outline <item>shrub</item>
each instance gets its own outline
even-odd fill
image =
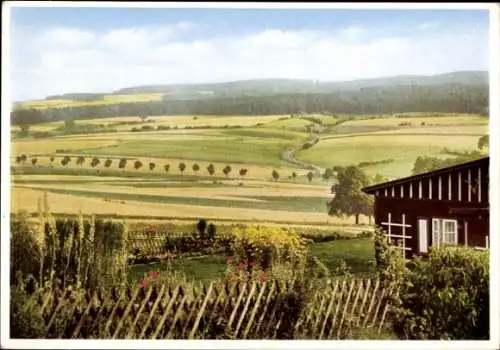
[[[306,242],[300,235],[293,231],[275,227],[269,227],[249,226],[245,228],[236,227],[233,231],[234,239],[231,249],[235,259],[245,261],[249,269],[251,268],[251,262],[256,262],[263,269],[269,268],[273,263],[284,262],[295,264],[304,263],[307,252],[307,247]]]
[[[410,263],[407,281],[403,286],[401,296],[401,305],[395,312],[395,330],[401,337],[412,339],[447,339],[462,340],[469,339],[483,340],[489,338],[489,252],[463,247],[446,247],[431,251],[428,259],[420,258],[416,259]]]

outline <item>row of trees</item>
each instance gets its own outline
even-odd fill
[[[263,96],[243,96],[239,97],[183,100],[139,102],[77,107],[49,108],[42,110],[16,109],[11,114],[11,123],[22,127],[27,125],[46,122],[73,119],[92,119],[121,116],[190,115],[267,115],[309,113],[372,114],[410,112],[473,113],[483,114],[488,105],[488,85],[466,85],[438,84],[427,86],[412,86],[411,89],[403,86],[363,88],[358,90],[343,91],[335,93],[320,93],[314,94],[304,93],[282,94]]]
[[[28,158],[25,154],[16,156],[16,164],[26,164]],[[84,156],[77,156],[75,163],[82,168],[87,158]],[[101,164],[101,160],[97,157],[92,157],[90,163],[91,167],[94,168]],[[59,163],[63,166],[67,166],[73,159],[69,156],[64,156]],[[228,178],[233,169],[230,165],[227,165],[222,169],[222,173]],[[124,170],[128,164],[128,160],[124,158],[119,160],[118,167],[119,169]],[[209,175],[213,176],[216,172],[215,166],[211,163],[206,168]],[[141,169],[144,165],[139,159],[133,162],[133,168],[137,170]],[[241,168],[239,171],[239,176],[243,179],[248,173],[248,168]],[[183,174],[186,170],[187,166],[184,162],[180,162],[178,166],[179,171]],[[273,180],[277,181],[280,179],[280,175],[277,170],[273,170],[271,173]],[[192,166],[193,171],[197,176],[201,168],[196,162]],[[113,160],[108,158],[104,162],[104,167],[108,168],[112,165]],[[156,163],[150,161],[148,164],[149,171],[153,171],[156,167]],[[311,171],[305,175],[310,183],[315,175]],[[170,164],[165,164],[163,167],[164,171],[168,173],[171,169]],[[38,162],[38,158],[34,156],[31,160],[31,163],[34,167]],[[295,181],[298,175],[294,172],[288,178]],[[54,157],[50,157],[50,164],[54,163],[55,159]]]

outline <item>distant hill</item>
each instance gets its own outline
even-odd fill
[[[251,97],[286,94],[321,94],[377,87],[412,86],[418,85],[422,86],[439,85],[488,85],[488,71],[461,71],[428,76],[420,75],[407,75],[369,79],[334,82],[320,82],[312,80],[286,79],[265,79],[245,80],[217,83],[152,85],[129,87],[108,93],[108,95],[159,94],[163,94],[163,100],[169,101],[216,98]],[[58,100],[91,101],[93,96],[97,100],[103,100],[104,93],[67,93],[62,95],[50,96],[45,100]]]
[[[131,87],[118,90],[112,94],[163,93],[165,100],[190,99],[245,96],[260,96],[295,93],[303,94],[320,93],[330,93],[348,90],[355,90],[372,87],[388,87],[395,86],[455,84],[460,85],[488,85],[488,71],[461,71],[429,76],[417,75],[409,75],[337,82],[319,82],[311,80],[279,79],[267,79],[247,80],[219,83],[155,85]]]

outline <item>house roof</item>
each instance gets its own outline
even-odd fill
[[[377,190],[384,189],[391,186],[403,184],[413,181],[431,177],[436,175],[445,174],[451,171],[458,170],[486,163],[489,163],[489,156],[475,160],[469,162],[463,163],[448,167],[435,170],[428,172],[394,180],[387,182],[365,187],[361,190],[368,194],[373,194]]]

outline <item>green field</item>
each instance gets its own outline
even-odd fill
[[[309,254],[318,258],[329,270],[332,275],[335,274],[335,269],[339,267],[342,260],[346,262],[351,269],[351,273],[361,276],[369,275],[373,270],[370,260],[374,259],[374,249],[373,242],[369,239],[349,239],[345,240],[336,240],[328,242],[312,244],[309,249]],[[226,257],[221,255],[210,256],[180,259],[174,260],[169,263],[160,263],[144,265],[135,265],[129,272],[129,279],[134,280],[142,278],[148,271],[161,271],[171,268],[183,272],[188,279],[199,281],[210,281],[224,278],[227,266]]]

